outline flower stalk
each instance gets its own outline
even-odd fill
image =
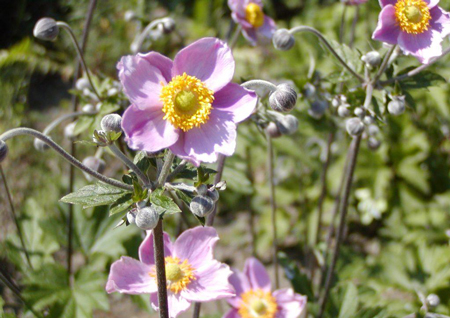
[[[150,184],[151,182],[145,173],[141,170],[123,153],[121,151],[115,144],[112,143],[108,145],[108,147],[116,157],[120,160],[130,169],[134,172],[137,176],[146,186]]]
[[[157,225],[153,231],[153,242],[155,254],[154,255],[155,260],[157,281],[158,291],[158,298],[159,312],[160,318],[169,318],[167,291],[166,285],[167,287],[165,268],[164,244],[163,239],[163,230],[162,219],[160,219]]]

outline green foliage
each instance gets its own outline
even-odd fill
[[[88,185],[80,189],[73,193],[67,195],[63,197],[60,201],[66,203],[81,205],[83,208],[87,208],[104,205],[109,205],[115,203],[130,192],[102,183],[98,183],[94,185]]]

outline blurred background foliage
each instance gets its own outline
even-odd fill
[[[421,304],[418,294],[436,293],[442,301],[435,311],[450,316],[450,156],[450,99],[448,57],[430,68],[445,78],[437,86],[409,90],[409,106],[405,114],[398,117],[386,116],[379,122],[382,145],[377,151],[370,150],[364,142],[359,156],[349,210],[349,220],[327,317],[401,317],[419,310]],[[10,154],[3,164],[20,218],[33,269],[27,267],[3,193],[0,220],[0,267],[21,287],[24,300],[53,317],[146,317],[150,311],[147,296],[106,295],[104,288],[110,263],[124,255],[136,257],[142,234],[134,227],[112,229],[121,217],[109,217],[105,207],[83,210],[75,208],[75,285],[70,289],[65,268],[67,205],[57,202],[68,190],[68,165],[52,152],[36,153],[30,138],[19,137],[9,142]],[[281,260],[287,275],[283,283],[287,286],[290,280],[297,291],[309,296],[309,314],[318,312],[311,288],[310,270],[312,255],[321,260],[327,226],[332,220],[333,203],[337,192],[350,139],[343,128],[344,120],[335,120],[328,111],[320,120],[308,116],[309,102],[301,97],[294,113],[300,120],[297,134],[275,140],[279,243]],[[62,33],[56,42],[43,42],[32,38],[32,29],[38,19],[46,15],[68,22],[80,38],[88,4],[88,0],[3,0],[0,15],[0,132],[20,125],[41,130],[58,115],[69,112],[71,80],[74,73],[76,56],[68,37]],[[232,28],[229,9],[225,0],[100,0],[97,5],[85,55],[92,71],[100,77],[116,80],[116,63],[122,55],[130,54],[130,45],[136,34],[152,19],[169,15],[177,22],[177,33],[145,43],[148,50],[155,50],[172,57],[185,45],[201,37],[214,36],[225,38]],[[243,259],[254,253],[267,265],[271,266],[271,227],[265,139],[251,122],[240,126],[237,153],[227,160],[224,178],[229,186],[220,199],[220,214],[216,222],[221,238],[217,257],[233,266],[242,267]],[[302,34],[296,36],[297,44],[288,52],[275,51],[270,44],[252,48],[241,37],[233,51],[237,63],[235,81],[258,78],[276,82],[290,79],[301,93],[305,84],[320,79],[323,91],[334,92],[340,68],[312,35]],[[339,1],[299,0],[265,0],[265,12],[275,19],[279,27],[290,27],[302,24],[318,28],[328,39],[337,41],[343,8]],[[370,39],[380,11],[377,1],[371,0],[360,7],[353,54],[359,57],[373,48],[386,51]],[[324,223],[319,245],[313,245],[317,224],[317,207],[321,186],[320,180],[329,133],[334,134],[324,207]],[[33,316],[9,290],[0,285],[0,316]],[[225,303],[208,306],[203,314],[218,318],[226,311]],[[112,176],[125,170],[108,155],[106,175]],[[166,230],[174,235],[182,229],[176,216],[167,219]],[[345,41],[349,42],[349,30],[356,9],[349,6],[345,20]],[[397,70],[418,64],[414,58],[399,57]],[[51,137],[68,149],[70,141],[64,140],[61,127]],[[92,148],[80,146],[78,158],[93,154]],[[134,11],[139,20],[125,21],[124,12]],[[76,188],[88,182],[77,172]],[[449,1],[440,1],[444,9],[450,10]],[[196,224],[193,215],[186,214],[190,224]],[[84,140],[93,132],[85,131]]]

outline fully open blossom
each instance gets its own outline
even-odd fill
[[[271,39],[275,31],[276,27],[275,22],[269,17],[264,14],[262,10],[263,5],[261,0],[228,0],[228,4],[232,12],[232,19],[241,26],[243,35],[252,45],[256,45],[260,36]]]
[[[215,162],[219,153],[228,156],[234,153],[236,145],[236,124],[248,118],[252,113],[256,105],[257,99],[256,94],[230,82],[234,74],[235,64],[230,48],[223,42],[216,38],[203,38],[186,47],[177,54],[173,61],[157,52],[132,56],[124,56],[118,64],[119,78],[132,105],[123,113],[122,126],[128,144],[132,149],[155,152],[168,147],[176,155],[197,165],[201,162]]]
[[[296,293],[290,288],[276,290],[272,293],[270,279],[267,272],[262,264],[256,258],[248,258],[245,264],[243,273],[233,270],[233,275],[228,279],[236,291],[236,296],[227,300],[232,307],[222,318],[294,318],[298,317],[306,312],[305,305],[306,307],[307,297]]]
[[[235,295],[232,287],[228,281],[231,271],[228,266],[219,262],[213,258],[213,247],[219,238],[215,229],[211,227],[196,227],[182,233],[173,244],[168,234],[164,232],[165,264],[170,317],[176,317],[179,313],[187,310],[192,302],[205,302],[223,298],[227,298]],[[152,231],[148,231],[145,239],[139,249],[139,261],[129,257],[123,257],[112,264],[106,287],[108,293],[117,292],[129,294],[150,294],[150,298],[153,308],[158,309],[156,270],[155,266]]]
[[[377,27],[373,35],[373,39],[388,43],[393,45],[398,44],[405,54],[410,54],[417,58],[421,63],[428,64],[431,58],[440,56],[442,53],[442,42],[444,38],[450,34],[450,14],[438,7],[439,0],[380,0],[380,4],[382,8],[379,18]]]

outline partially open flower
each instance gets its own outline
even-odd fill
[[[33,34],[36,38],[47,41],[51,41],[55,40],[59,33],[59,28],[54,19],[50,18],[41,18],[36,24],[33,30]]]
[[[228,0],[228,4],[232,12],[232,19],[242,27],[242,33],[247,40],[253,45],[256,45],[261,39],[261,37],[271,39],[276,29],[275,22],[269,17],[264,14],[262,9],[263,5],[262,0]]]

